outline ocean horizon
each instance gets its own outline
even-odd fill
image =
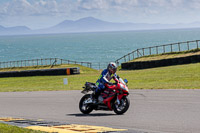
[[[191,29],[177,29],[155,30],[127,31],[103,32],[74,33],[52,34],[30,35],[24,35],[0,36],[0,62],[10,61],[25,60],[47,58],[59,58],[68,60],[90,62],[107,62],[114,61],[126,54],[131,52],[137,49],[147,47],[166,44],[180,42],[195,40],[200,40],[200,29],[196,28]]]

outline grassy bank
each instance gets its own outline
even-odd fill
[[[7,125],[7,124],[0,123],[0,133],[45,133],[45,132],[30,130],[31,129],[20,128],[16,126]]]
[[[144,56],[139,58],[137,58],[129,62],[145,61],[158,60],[166,59],[175,58],[177,58],[189,56],[196,55],[200,55],[200,49],[195,49],[191,50],[178,52],[173,52],[161,54],[155,55]]]
[[[78,65],[69,65],[66,64],[62,65],[56,65],[52,67],[50,66],[36,66],[24,67],[20,67],[6,68],[0,68],[0,72],[13,71],[20,71],[31,70],[46,69],[50,69],[63,68],[74,67],[78,67],[80,68],[80,72],[83,73],[90,73],[95,72],[98,70],[91,69],[87,67],[82,66],[77,64]]]
[[[200,63],[195,63],[197,64],[193,64],[174,66],[164,67],[148,69],[141,70],[123,71],[118,71],[117,74],[123,78],[127,78],[129,82],[128,85],[130,89],[200,89]],[[60,76],[41,76],[27,77],[5,78],[0,78],[0,92],[15,91],[39,91],[60,90],[80,90],[86,81],[92,82],[96,82],[101,72],[99,71],[83,67],[82,66],[80,75]],[[69,83],[68,85],[63,85],[63,78],[67,78]]]

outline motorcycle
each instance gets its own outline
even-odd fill
[[[125,79],[124,81],[120,78],[118,77],[117,79],[113,79],[116,81],[113,85],[105,84],[105,88],[106,87],[103,92],[99,95],[98,100],[98,102],[94,102],[94,100],[93,96],[97,87],[95,83],[87,82],[85,84],[84,89],[81,93],[86,94],[80,99],[79,106],[80,111],[84,114],[88,114],[94,110],[104,110],[113,111],[117,114],[119,115],[124,113],[128,110],[130,103],[130,101],[128,97],[129,93],[128,87],[127,86],[128,80]],[[92,92],[90,91],[94,92],[91,94],[87,94],[88,92]]]

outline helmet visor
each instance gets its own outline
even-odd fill
[[[111,68],[110,71],[112,74],[116,73],[117,69],[115,68]]]

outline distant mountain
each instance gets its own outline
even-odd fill
[[[46,28],[47,32],[51,31],[52,32],[61,32],[59,33],[68,32],[87,32],[104,31],[111,31],[119,29],[117,25],[116,24],[118,23],[113,23],[104,21],[91,17],[86,17],[88,18],[83,18],[76,21],[68,20],[66,20],[54,26],[47,29]]]
[[[25,26],[21,26],[11,27],[6,27],[0,26],[0,35],[14,35],[23,34],[27,34],[31,32],[32,30],[29,28]]]
[[[66,20],[54,26],[48,28],[37,30],[32,30],[29,28],[25,26],[10,27],[6,27],[0,26],[0,35],[5,35],[32,34],[40,34],[59,33],[65,33],[84,32],[93,32],[112,31],[121,31],[140,30],[146,30],[165,29],[192,28],[200,27],[200,22],[197,22],[186,24],[181,23],[177,24],[163,24],[155,23],[157,24],[139,23],[116,23],[104,21],[91,17],[87,17],[75,21],[71,20]]]
[[[42,29],[47,33],[62,33],[81,32],[88,32],[113,31],[119,31],[138,30],[146,30],[161,29],[165,29],[184,28],[189,28],[200,27],[200,22],[197,22],[189,24],[162,24],[156,23],[158,24],[137,23],[116,23],[104,21],[91,17],[87,17],[74,21],[70,20],[66,20],[52,27],[46,29]]]

